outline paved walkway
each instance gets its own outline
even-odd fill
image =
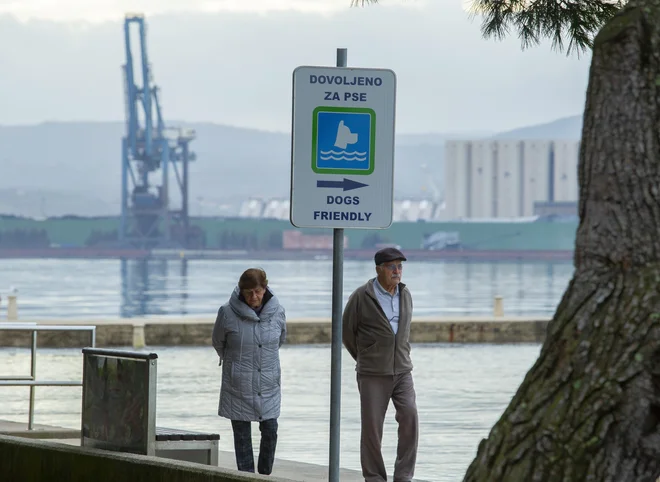
[[[323,466],[278,459],[275,462],[272,475],[276,477],[287,479],[298,482],[328,481],[328,468]],[[219,459],[218,466],[225,469],[236,470],[236,464],[233,452],[219,451]],[[340,480],[343,482],[361,482],[364,480],[359,472],[346,469],[340,469]],[[57,442],[72,445],[80,445],[79,439],[53,439],[52,442]]]
[[[80,430],[37,424],[33,424],[33,430],[28,430],[28,424],[24,423],[4,420],[0,420],[0,434],[5,435],[20,437],[49,440],[56,439],[74,439],[80,437]]]
[[[35,425],[33,431],[27,431],[27,423],[22,423],[0,420],[0,434],[37,439],[43,439],[51,442],[80,446],[79,430],[68,429],[59,427],[44,425]],[[324,466],[286,460],[277,459],[274,465],[273,476],[297,482],[323,482],[328,480],[328,468]],[[219,467],[227,469],[236,470],[234,452],[219,451]],[[345,482],[364,482],[360,472],[341,468],[340,473],[340,481]],[[414,482],[425,482],[416,478]]]

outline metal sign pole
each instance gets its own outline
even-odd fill
[[[386,229],[391,226],[393,215],[394,147],[396,92],[396,74],[390,69],[360,68],[347,68],[347,48],[338,48],[336,54],[336,66],[298,66],[293,71],[291,156],[290,223],[297,228],[333,229],[332,329],[329,463],[329,482],[339,482],[340,448],[341,378],[344,240],[344,229]]]
[[[344,253],[344,228],[334,228],[333,233],[333,270],[332,293],[332,335],[331,358],[331,383],[329,466],[329,482],[339,482],[340,452],[340,424],[341,402],[341,369],[342,347],[343,269]],[[337,48],[336,67],[347,67],[347,48]]]

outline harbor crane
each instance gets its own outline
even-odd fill
[[[189,206],[189,163],[197,157],[190,149],[190,142],[196,138],[194,129],[178,128],[166,128],[159,100],[159,88],[153,84],[151,68],[147,55],[145,18],[142,14],[126,14],[124,28],[126,62],[123,66],[126,112],[126,131],[122,141],[122,197],[119,241],[122,246],[140,249],[169,248],[186,248],[190,239]],[[179,209],[172,209],[172,197],[170,190],[170,168],[177,179],[173,186],[180,191],[181,203]],[[132,48],[132,30],[138,32],[139,52],[135,57]]]

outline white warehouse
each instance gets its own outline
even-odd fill
[[[484,218],[511,218],[535,216],[534,204],[542,202],[576,202],[578,198],[578,187],[577,168],[580,144],[580,140],[476,140],[472,141],[445,141],[445,210],[441,218],[448,220]]]

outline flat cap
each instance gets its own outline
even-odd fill
[[[401,260],[405,261],[407,260],[403,253],[397,249],[392,247],[386,247],[376,252],[374,258],[376,266],[386,262],[397,260]]]

